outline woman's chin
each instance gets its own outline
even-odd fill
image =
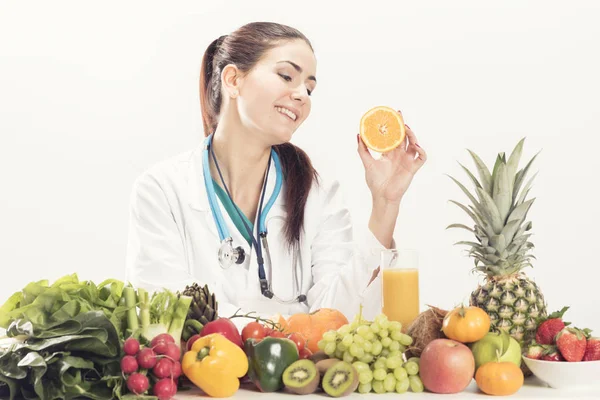
[[[289,131],[291,130],[283,131],[283,130],[279,132],[274,132],[273,137],[273,145],[276,145],[285,143],[290,142],[292,138],[295,131]]]

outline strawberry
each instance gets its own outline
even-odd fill
[[[560,311],[556,311],[544,319],[539,321],[535,339],[537,343],[545,345],[550,345],[554,343],[555,337],[557,333],[570,324],[569,322],[565,323],[562,319],[562,317],[569,307],[563,307]]]
[[[556,344],[558,349],[562,355],[567,361],[574,362],[582,361],[586,350],[587,341],[585,333],[581,330],[574,328],[566,327],[556,335]]]
[[[565,359],[561,354],[556,348],[555,346],[547,346],[546,345],[547,349],[544,353],[541,358],[541,360],[548,361],[565,361]]]
[[[532,359],[541,359],[544,354],[546,350],[543,345],[538,344],[534,341],[528,348],[525,356]]]
[[[582,361],[593,361],[600,360],[600,338],[596,337],[592,337],[588,339],[584,356]]]

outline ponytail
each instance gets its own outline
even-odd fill
[[[291,246],[295,241],[299,240],[300,234],[303,228],[305,207],[310,190],[314,181],[319,178],[308,155],[300,148],[290,143],[283,143],[274,147],[280,158],[285,179],[285,200],[287,216],[286,224],[284,230],[284,235],[287,243]]]
[[[218,116],[220,109],[221,101],[220,78],[220,69],[215,63],[215,56],[227,35],[223,35],[211,43],[206,50],[202,60],[200,76],[200,101],[203,124],[203,129],[206,137],[216,130]]]

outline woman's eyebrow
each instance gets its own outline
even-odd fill
[[[294,67],[298,72],[302,73],[303,69],[297,64],[291,61],[287,60],[282,60],[284,61],[280,61],[276,64],[283,63],[288,63]],[[313,80],[316,84],[317,80],[316,77],[312,75],[307,78],[311,80]]]

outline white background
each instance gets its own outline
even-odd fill
[[[490,165],[499,151],[510,152],[519,139],[527,136],[523,163],[542,149],[532,171],[540,171],[531,194],[537,198],[529,215],[534,224],[535,268],[525,270],[541,287],[551,310],[571,305],[567,318],[577,326],[594,328],[600,335],[600,314],[596,305],[600,283],[598,248],[600,214],[598,204],[600,73],[600,7],[597,2],[502,1],[497,3],[474,1],[382,2],[370,1],[354,5],[350,2],[204,2],[32,2],[5,1],[0,4],[0,258],[0,303],[30,281],[77,272],[82,279],[124,278],[129,193],[134,179],[151,164],[194,147],[203,135],[198,98],[199,67],[204,50],[213,39],[253,20],[274,21],[294,26],[310,37],[317,55],[319,85],[313,96],[313,113],[292,139],[309,153],[321,174],[340,178],[358,230],[365,226],[370,210],[370,198],[356,149],[356,135],[361,115],[374,105],[388,105],[400,110],[430,156],[403,201],[395,237],[400,247],[416,248],[420,251],[421,302],[447,308],[466,300],[480,278],[470,273],[473,264],[453,242],[472,239],[466,231],[444,230],[449,223],[469,223],[468,217],[447,200],[468,201],[445,173],[468,183],[457,162],[473,167],[466,148],[474,150]]]

